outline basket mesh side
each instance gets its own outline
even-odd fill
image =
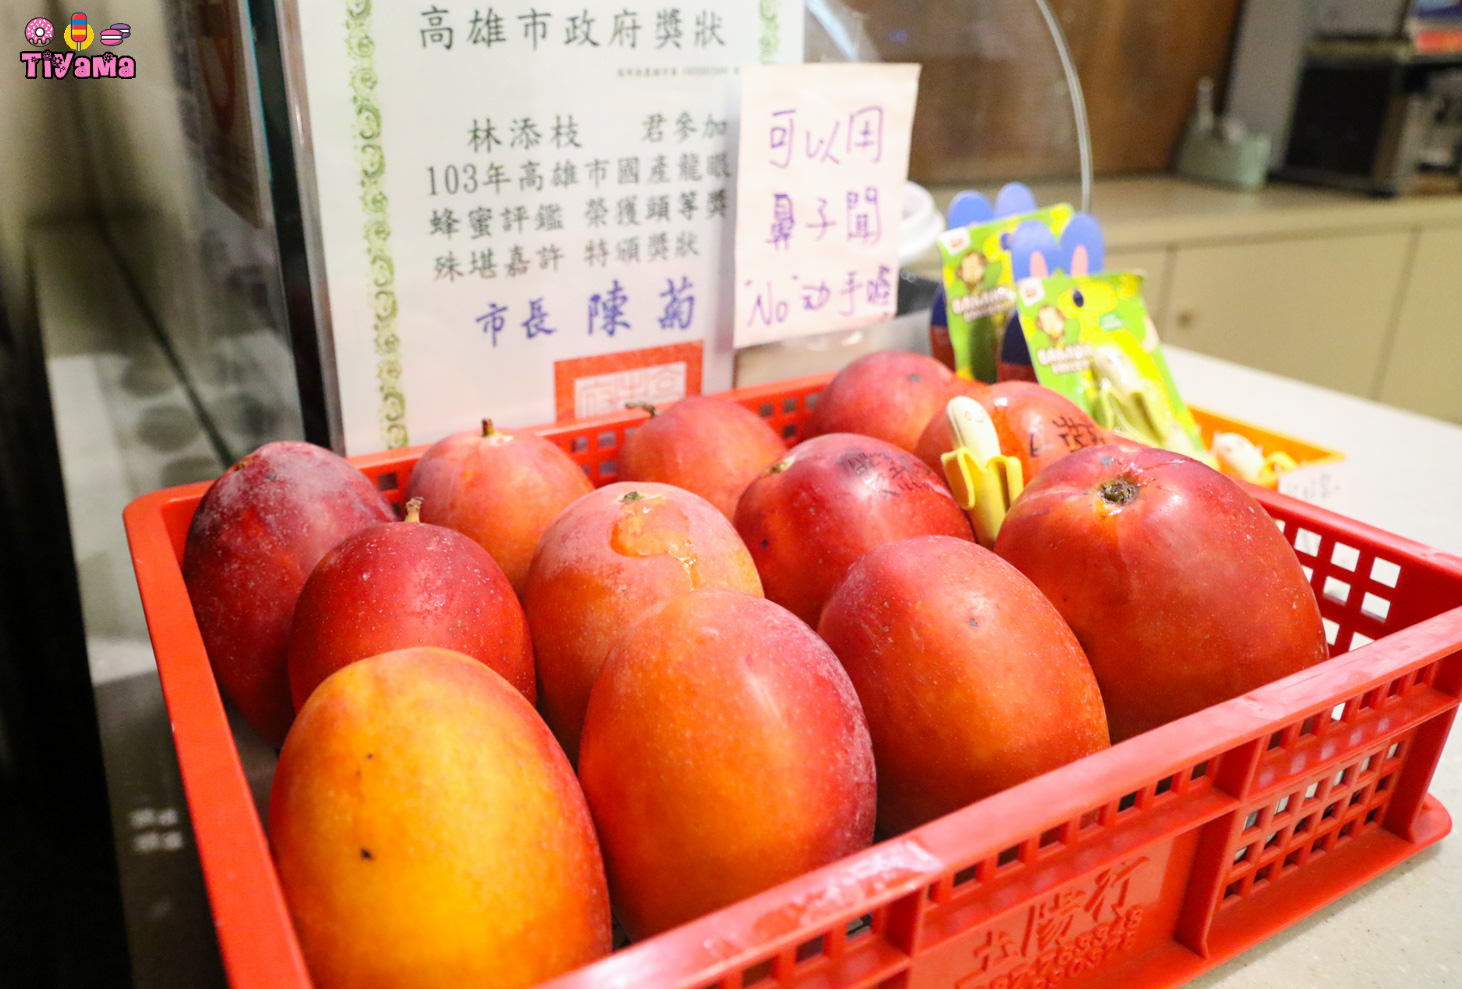
[[[1248,804],[1236,815],[1230,858],[1232,863],[1224,879],[1221,909],[1306,865],[1312,859],[1359,835],[1381,826],[1394,791],[1395,781],[1413,731],[1371,750],[1358,759],[1349,759],[1337,770],[1331,764],[1301,780],[1278,797]]]
[[[811,981],[847,989],[880,986],[907,964],[907,956],[889,943],[890,907],[882,906],[870,912],[857,915],[841,925],[728,972],[719,979],[704,984],[700,989],[747,989],[758,986],[791,985]]]
[[[1292,544],[1321,606],[1327,639],[1333,656],[1363,646],[1383,636],[1393,628],[1408,625],[1431,615],[1391,615],[1393,602],[1401,598],[1398,588],[1402,581],[1402,567],[1366,545],[1352,545],[1333,536],[1319,533],[1280,513],[1275,522]]]

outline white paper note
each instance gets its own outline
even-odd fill
[[[895,314],[899,235],[919,65],[815,64],[749,67],[742,73],[735,254],[735,343],[739,347],[877,322]]]
[[[1349,468],[1349,461],[1341,460],[1303,465],[1291,470],[1282,472],[1276,475],[1277,491],[1335,511],[1342,511],[1346,503],[1346,478]]]
[[[802,58],[803,6],[794,0],[657,0],[653,5],[595,0],[515,0],[507,5],[436,0],[411,4],[322,1],[294,4],[293,56],[303,64],[327,299],[347,453],[429,441],[489,416],[506,425],[526,425],[620,406],[629,398],[729,388],[731,369],[729,235],[738,72],[743,64]]]

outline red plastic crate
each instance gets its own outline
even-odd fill
[[[657,989],[740,989],[757,986],[1009,989],[1060,984],[1079,987],[1177,984],[1239,952],[1443,837],[1451,819],[1426,790],[1454,717],[1462,682],[1462,560],[1261,488],[1250,488],[1298,550],[1320,602],[1336,659],[1139,736],[552,981],[554,989],[618,986]],[[127,506],[125,519],[226,972],[235,987],[307,986],[309,981],[179,570],[187,526],[207,483],[156,491]],[[617,414],[543,429],[601,484],[613,479],[617,445],[640,414]],[[828,377],[823,375],[730,393],[792,440]],[[396,500],[421,448],[354,459]]]

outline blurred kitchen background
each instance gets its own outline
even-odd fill
[[[0,983],[31,986],[156,985],[158,971],[193,971],[192,987],[222,983],[163,708],[119,518],[124,503],[147,490],[215,476],[232,460],[268,439],[330,440],[328,350],[316,337],[295,164],[307,150],[292,146],[274,5],[246,0],[92,0],[84,10],[93,26],[127,22],[138,75],[132,81],[27,79],[14,61],[0,79],[0,497]],[[1051,0],[1085,93],[1095,177],[1090,207],[1108,229],[1108,265],[1146,270],[1150,310],[1169,343],[1462,423],[1462,347],[1456,342],[1462,271],[1462,4],[1352,0]],[[1078,139],[1068,87],[1040,9],[1030,0],[941,0],[935,3],[809,0],[809,22],[861,24],[866,57],[923,63],[910,176],[944,206],[955,191],[1018,178],[1035,184],[1041,202],[1078,198]],[[31,17],[64,26],[73,12],[51,0],[2,0],[10,41],[21,51]],[[927,278],[938,271],[932,243],[907,268]]]

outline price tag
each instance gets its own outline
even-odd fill
[[[1281,493],[1333,510],[1339,510],[1345,496],[1348,460],[1337,461],[1305,465],[1278,474],[1276,478],[1277,490]]]

